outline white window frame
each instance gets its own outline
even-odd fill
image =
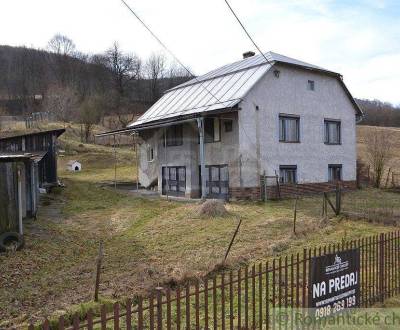
[[[282,184],[296,184],[298,181],[297,165],[280,165],[279,168],[279,174],[280,174],[279,178],[279,182]],[[294,172],[294,180],[293,182],[289,182],[287,179],[287,174],[286,176],[285,171],[289,171]]]
[[[279,114],[279,142],[290,143],[300,143],[300,116],[287,114]],[[289,120],[295,121],[296,133],[295,131],[296,138],[291,140],[290,141],[287,137],[287,128],[286,121],[290,121]]]
[[[146,148],[146,154],[147,162],[153,162],[154,160],[154,148],[150,145],[149,144]]]
[[[341,125],[341,121],[336,119],[324,119],[324,143],[328,145],[339,145],[343,142],[341,140],[342,138],[342,134],[341,129],[342,131]],[[337,136],[337,141],[333,141],[333,139],[330,134],[329,125],[336,125],[337,127],[337,132],[338,138]]]

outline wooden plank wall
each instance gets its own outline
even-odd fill
[[[0,163],[0,229],[0,233],[7,231],[18,231],[18,218],[17,195],[17,163]]]

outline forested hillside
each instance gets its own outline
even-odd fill
[[[116,42],[101,54],[85,54],[77,50],[72,40],[65,36],[56,35],[49,42],[46,49],[36,49],[21,47],[0,46],[0,115],[26,116],[34,112],[49,112],[58,121],[82,123],[88,129],[105,117],[115,120],[114,128],[122,127],[132,121],[135,115],[142,113],[158,100],[165,90],[173,87],[191,78],[186,71],[167,59],[165,55],[156,53],[145,59],[140,58],[132,53],[123,52]],[[361,125],[400,127],[400,108],[378,100],[365,100],[357,99],[358,103],[363,110],[365,115]]]
[[[396,127],[400,127],[400,108],[398,105],[397,107],[389,103],[376,100],[364,100],[356,99],[357,103],[359,104],[362,109],[364,113],[364,117],[361,123],[362,125],[377,126]]]
[[[140,58],[132,53],[124,53],[116,42],[102,53],[91,55],[80,52],[76,49],[73,41],[63,35],[57,35],[50,40],[46,49],[36,49],[21,47],[0,46],[0,115],[26,115],[33,112],[46,111],[54,114],[59,120],[80,122],[97,121],[104,115],[114,115],[120,119],[120,125],[125,125],[131,115],[145,110],[159,98],[165,90],[189,79],[189,74],[179,68],[162,54],[156,53],[145,59]]]

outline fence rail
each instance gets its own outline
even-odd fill
[[[224,272],[202,280],[197,280],[175,289],[159,287],[147,297],[137,297],[134,301],[130,299],[123,303],[115,303],[111,312],[107,312],[106,305],[101,306],[100,311],[96,317],[91,309],[82,321],[77,314],[70,321],[61,316],[55,328],[62,329],[158,329],[264,329],[272,326],[274,319],[273,308],[307,308],[309,262],[314,257],[355,248],[360,249],[360,306],[368,307],[400,292],[400,231],[397,231],[358,239],[353,241],[324,245],[317,248],[304,249],[302,253],[276,258],[268,262],[255,264],[234,271]],[[50,329],[50,324],[48,319],[40,326],[44,329]],[[32,324],[29,329],[35,329]]]

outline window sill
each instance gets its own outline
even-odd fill
[[[182,146],[183,144],[184,143],[180,144],[172,145],[167,145],[167,148],[172,147]]]
[[[343,143],[332,143],[324,142],[325,145],[340,145]]]
[[[279,142],[284,143],[301,143],[301,141],[289,141],[279,140]]]

